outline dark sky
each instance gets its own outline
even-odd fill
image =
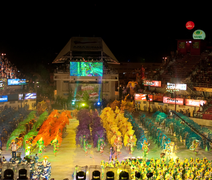
[[[127,3],[106,3],[95,1],[72,3],[52,3],[44,4],[35,3],[31,2],[28,4],[18,2],[14,4],[1,5],[1,21],[0,30],[1,34],[0,47],[0,52],[5,52],[10,61],[19,66],[36,62],[41,62],[45,63],[52,62],[56,56],[69,40],[73,36],[97,36],[102,37],[105,42],[119,61],[123,62],[128,60],[135,61],[145,58],[147,62],[155,62],[160,61],[162,56],[169,55],[171,50],[176,50],[176,39],[191,38],[194,30],[201,29],[206,32],[206,39],[210,40],[211,29],[210,10],[205,6],[194,4],[194,8],[190,5],[186,7],[180,4],[162,4],[160,1],[157,5],[153,1],[145,4],[141,2],[132,4],[129,0]],[[195,29],[190,31],[185,28],[186,22],[190,20],[195,23]]]

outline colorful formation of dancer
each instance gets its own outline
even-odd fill
[[[178,140],[184,144],[187,149],[191,149],[193,151],[197,154],[198,152],[198,148],[200,148],[204,149],[204,145],[202,137],[193,131],[190,126],[191,126],[201,133],[201,134],[205,134],[210,140],[212,137],[209,130],[207,128],[199,126],[199,125],[189,118],[179,113],[177,113],[177,115],[184,119],[189,125],[188,125],[175,115],[169,117],[164,113],[158,111],[153,115],[156,122],[160,124],[161,124],[164,129],[169,131],[172,135],[176,136]],[[210,149],[210,144],[206,142],[205,144],[205,148],[206,150]]]
[[[102,127],[100,119],[101,121],[101,119],[98,114],[97,110],[93,111],[92,110],[90,111],[86,109],[83,109],[78,112],[77,118],[79,121],[79,125],[77,128],[76,139],[76,143],[80,145],[82,147],[86,154],[88,153],[88,149],[92,147],[91,146],[89,143],[91,141],[91,137],[93,141],[93,147],[97,147],[97,150],[102,154],[104,150],[105,142],[105,129]]]
[[[56,156],[58,149],[62,141],[62,136],[64,127],[68,124],[69,124],[69,119],[73,117],[71,117],[70,111],[64,111],[60,114],[57,110],[55,110],[51,112],[51,113],[48,117],[44,122],[41,127],[37,135],[33,140],[32,142],[32,146],[33,146],[37,145],[39,149],[39,154],[42,154],[42,150],[48,145],[50,144],[53,145],[53,149],[55,156]]]
[[[137,139],[134,133],[134,131],[132,125],[128,120],[128,118],[125,118],[124,115],[123,111],[121,111],[117,106],[115,112],[109,107],[107,107],[102,110],[102,114],[100,116],[102,120],[103,124],[103,126],[106,130],[107,137],[108,141],[111,145],[115,151],[117,156],[121,153],[121,149],[123,144],[122,141],[122,136],[124,139],[124,144],[127,148],[128,149],[130,154],[132,154],[134,150],[134,146],[136,146],[136,143]]]
[[[171,149],[170,146],[171,141],[170,138],[169,138],[156,126],[155,125],[154,121],[151,121],[153,120],[149,118],[145,118],[145,115],[141,115],[143,116],[140,116],[140,121],[144,127],[146,127],[148,130],[149,134],[157,145],[162,149],[162,152],[166,153],[167,157],[169,157],[172,152],[169,150]]]
[[[135,132],[135,134],[138,140],[137,143],[137,149],[142,150],[143,150],[143,158],[145,158],[146,160],[149,150],[149,146],[150,144],[148,142],[146,136],[145,138],[144,130],[137,124],[135,120],[130,113],[125,111],[125,117],[127,117],[131,123],[133,127],[133,129]]]
[[[103,161],[101,161],[102,173],[106,167],[115,167],[121,170],[122,170],[123,167],[125,171],[129,168],[131,169],[131,175],[130,173],[131,179],[137,179],[139,174],[140,178],[141,179],[146,180],[150,178],[156,180],[169,180],[173,179],[177,180],[190,179],[208,179],[212,178],[212,162],[210,162],[207,158],[203,158],[201,161],[198,157],[195,161],[193,158],[181,160],[178,158],[174,160],[173,159],[165,160],[164,158],[158,159],[151,158],[149,162],[144,159],[130,159],[124,160],[120,162],[117,160],[114,162],[110,162],[110,163]]]

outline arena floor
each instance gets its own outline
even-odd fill
[[[109,161],[109,151],[110,145],[106,146],[103,154],[102,155],[94,148],[89,149],[87,156],[82,149],[76,145],[75,139],[77,126],[78,126],[78,122],[76,119],[72,119],[67,127],[66,133],[58,152],[56,156],[54,156],[53,151],[53,147],[48,146],[46,150],[43,154],[39,161],[43,160],[42,156],[46,155],[49,157],[48,160],[52,165],[52,170],[51,177],[57,180],[62,180],[66,178],[72,179],[72,175],[74,171],[74,168],[76,165],[81,166],[100,165],[101,160]],[[176,142],[179,148],[176,152],[171,155],[174,159],[178,157],[181,159],[193,157],[194,158],[201,158],[206,157],[210,160],[212,160],[212,156],[211,152],[206,152],[202,149],[200,149],[199,153],[196,157],[195,153],[185,148],[183,144],[178,141],[175,137],[166,132],[169,138],[170,137],[172,141]],[[149,159],[154,158],[160,158],[161,149],[157,147],[150,138],[146,137],[149,140],[150,146],[149,145],[150,150],[148,156]],[[120,161],[127,157],[143,157],[143,151],[136,149],[132,156],[127,151],[124,146],[121,151],[122,153],[118,158]],[[2,155],[6,157],[8,161],[11,156],[9,151],[5,151],[4,147]]]

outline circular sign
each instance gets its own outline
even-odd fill
[[[195,30],[197,31],[194,31],[193,35],[193,39],[200,39],[204,40],[206,37],[206,35],[204,31],[200,30]]]
[[[188,30],[192,30],[193,29],[195,25],[193,21],[189,21],[186,23],[186,27]]]

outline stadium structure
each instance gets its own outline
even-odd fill
[[[118,73],[107,68],[109,64],[119,64],[119,62],[105,43],[102,38],[98,37],[72,37],[60,52],[54,60],[53,63],[57,63],[59,66],[56,70],[53,77],[56,85],[56,88],[54,93],[55,97],[60,96],[67,98],[70,93],[72,93],[74,100],[79,101],[84,101],[89,100],[92,102],[98,103],[100,104],[103,98],[108,99],[106,100],[115,99],[116,96],[115,91],[118,86],[119,80]]]

